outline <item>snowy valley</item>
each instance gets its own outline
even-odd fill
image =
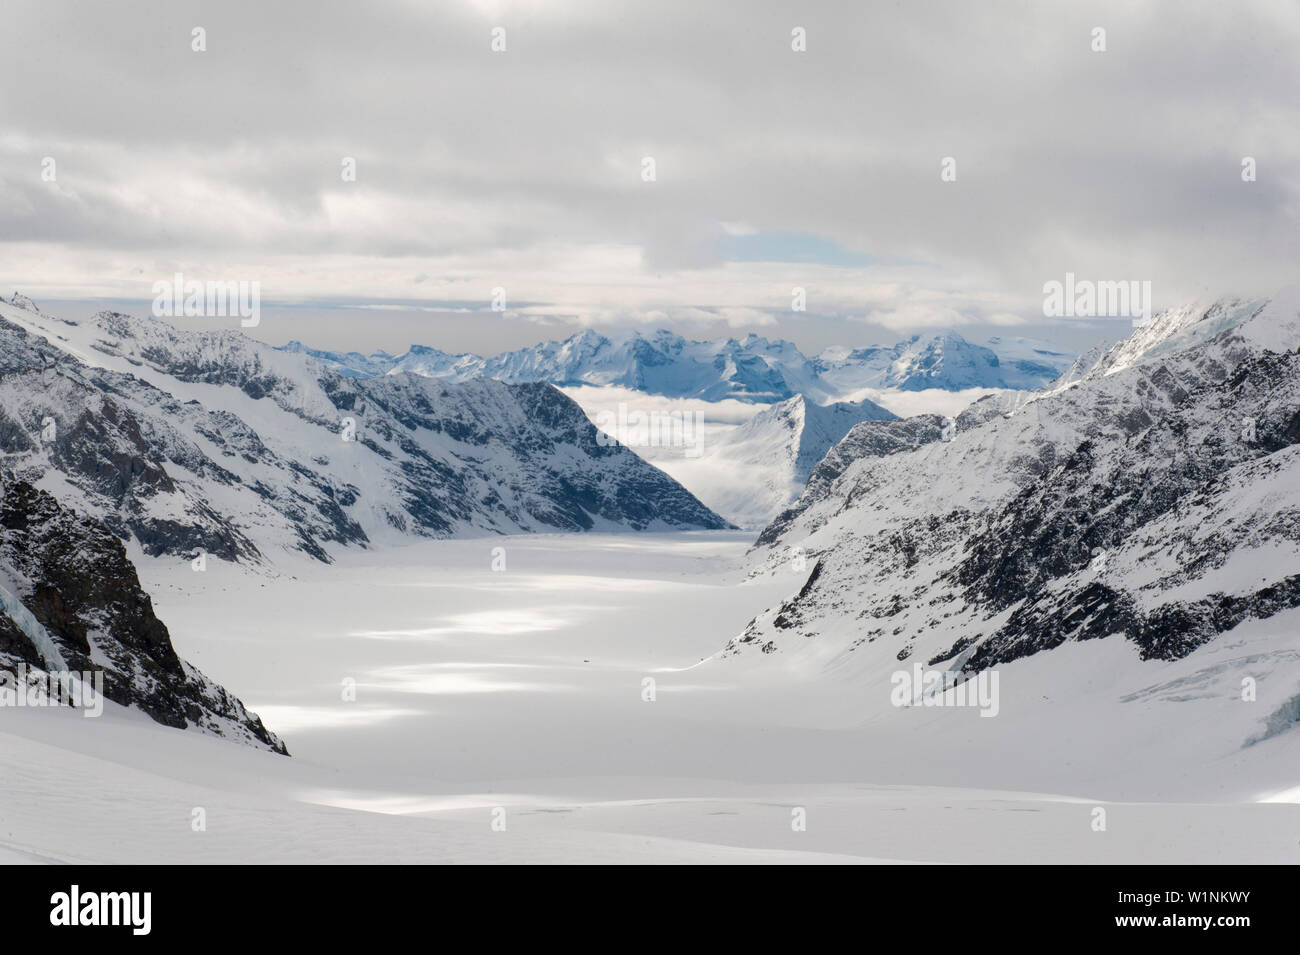
[[[682,380],[653,391],[589,339],[580,361],[560,348],[541,382],[536,361],[506,380],[331,357],[109,312],[73,325],[21,300],[0,305],[0,423],[4,457],[0,576],[14,603],[0,630],[0,666],[46,663],[22,604],[73,667],[105,670],[104,717],[33,707],[0,708],[0,773],[27,783],[0,808],[2,861],[923,861],[1294,862],[1297,803],[1300,581],[1300,300],[1286,292],[1272,299],[1171,309],[1121,343],[1079,358],[1060,352],[1029,382],[958,350],[891,380],[873,355],[822,357],[797,389],[794,371]],[[598,411],[613,402],[713,416],[701,449],[628,447],[600,438]],[[944,675],[939,692],[897,693],[913,672]],[[55,789],[64,826],[42,827]],[[113,804],[76,795],[92,778]],[[199,805],[209,826],[198,836],[187,821]]]

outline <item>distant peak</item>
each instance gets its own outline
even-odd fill
[[[15,291],[8,303],[14,306],[26,310],[39,313],[40,309],[31,298],[19,292]]]

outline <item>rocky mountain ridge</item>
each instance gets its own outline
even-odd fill
[[[724,651],[724,657],[752,650],[801,656],[812,665],[880,674],[914,658],[963,678],[1077,641],[1121,637],[1133,645],[1136,660],[1177,660],[1216,640],[1245,620],[1266,620],[1300,606],[1300,292],[1290,289],[1268,302],[1228,301],[1169,311],[1020,407],[1004,407],[993,396],[978,402],[952,423],[922,418],[860,424],[818,465],[802,498],[761,533],[754,552],[760,572],[788,573],[792,553],[807,565],[791,598],[759,615]]]

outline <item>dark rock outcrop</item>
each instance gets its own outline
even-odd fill
[[[5,474],[0,499],[0,572],[15,595],[42,626],[72,672],[102,671],[104,696],[116,703],[141,710],[160,724],[181,729],[191,728],[257,745],[287,755],[286,746],[233,696],[177,656],[164,623],[158,619],[120,540],[103,525],[60,506],[50,494]],[[0,668],[14,674],[16,663],[42,668],[45,664],[38,648],[14,618],[0,610]]]

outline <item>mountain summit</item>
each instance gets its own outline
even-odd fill
[[[119,538],[134,538],[147,555],[190,555],[198,551],[227,560],[274,563],[276,552],[299,551],[326,562],[337,547],[366,546],[416,537],[466,537],[550,531],[703,529],[729,526],[672,479],[621,445],[605,443],[578,405],[550,384],[485,380],[445,381],[399,373],[370,378],[344,375],[306,352],[273,349],[237,331],[191,333],[158,320],[108,312],[72,325],[25,307],[0,303],[0,448],[17,475],[54,492],[59,501],[101,519]]]
[[[1020,407],[1004,407],[995,396],[979,400],[943,431],[922,419],[857,424],[815,470],[802,497],[761,534],[756,550],[776,572],[793,549],[808,555],[809,568],[791,598],[757,617],[726,651],[794,654],[809,664],[878,680],[905,660],[943,669],[959,680],[1073,643],[1107,638],[1127,641],[1133,661],[1178,661],[1234,632],[1233,645],[1215,655],[1203,654],[1198,683],[1150,687],[1150,696],[1231,692],[1274,671],[1294,695],[1294,653],[1243,649],[1252,638],[1292,632],[1300,593],[1300,324],[1300,292],[1292,290],[1270,301],[1228,301],[1168,311]],[[1290,696],[1276,712],[1234,710],[1242,746],[1294,723],[1298,697]]]
[[[1076,356],[1046,343],[1020,338],[994,338],[986,345],[976,345],[952,331],[926,336],[916,335],[896,345],[852,349],[832,348],[810,359],[791,343],[750,334],[741,339],[693,341],[663,329],[646,335],[636,332],[617,340],[586,330],[561,341],[550,341],[487,358],[471,354],[453,354],[418,345],[397,357],[378,352],[368,356],[311,349],[293,341],[280,350],[309,353],[340,374],[351,377],[370,377],[405,372],[452,381],[484,376],[509,382],[544,381],[560,386],[616,386],[668,397],[776,403],[800,394],[822,404],[841,400],[863,388],[964,390],[970,388],[1037,389],[1053,381],[1070,366]]]

